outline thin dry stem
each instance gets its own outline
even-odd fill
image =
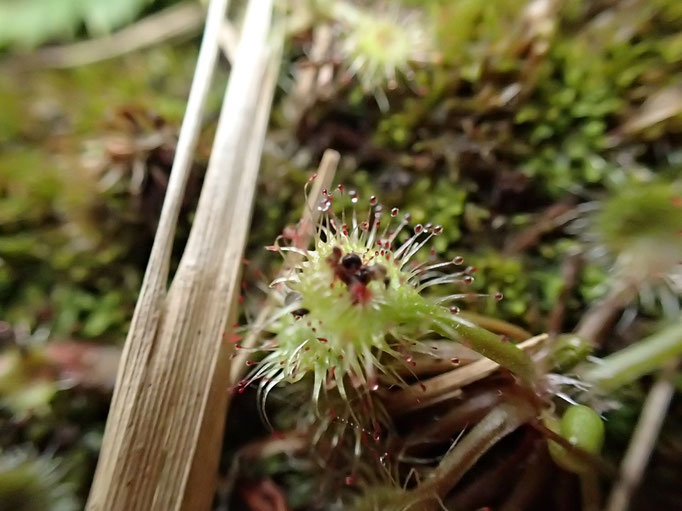
[[[622,309],[630,303],[637,293],[636,285],[632,283],[622,281],[617,283],[605,298],[599,302],[586,313],[581,320],[575,332],[577,336],[595,345],[599,345],[609,326],[614,323]]]
[[[457,391],[463,387],[488,376],[498,369],[500,365],[488,359],[482,359],[459,368],[412,385],[406,388],[388,395],[385,400],[387,409],[394,414],[401,414],[430,406],[440,397]],[[526,340],[517,346],[525,351],[532,351],[548,338],[547,334],[542,334]]]
[[[667,365],[651,389],[644,404],[641,414],[620,468],[620,476],[612,490],[605,511],[626,511],[634,492],[640,484],[663,423],[675,389],[673,379],[679,360],[674,360]]]
[[[474,464],[491,448],[503,438],[533,418],[535,414],[535,409],[523,400],[502,403],[493,409],[444,456],[440,464],[425,480],[419,491],[426,493],[433,493],[442,498],[454,487]]]
[[[524,469],[520,476],[515,483],[509,496],[502,506],[499,511],[524,511],[530,507],[534,499],[541,490],[543,486],[553,474],[553,465],[547,449],[546,443],[542,442],[535,447],[535,448],[524,464]]]
[[[454,433],[466,427],[470,423],[478,421],[504,398],[504,394],[499,393],[496,389],[489,389],[475,394],[467,395],[467,399],[444,414],[436,421],[414,432],[406,441],[407,447],[443,441],[452,437]]]
[[[599,486],[599,480],[596,471],[590,470],[580,475],[580,480],[582,503],[582,511],[599,511],[601,508],[601,490]]]
[[[299,224],[299,248],[306,248],[310,242],[314,233],[314,227],[319,219],[321,213],[316,206],[319,202],[322,195],[322,190],[331,188],[341,155],[336,151],[327,148],[323,155],[317,171],[317,178],[314,183],[305,209]],[[275,306],[272,293],[270,294],[241,345],[245,348],[255,347]],[[232,388],[243,376],[246,370],[246,362],[250,355],[248,349],[237,352],[230,370],[229,384]],[[288,258],[280,273],[282,275],[295,264],[298,254],[290,253]]]
[[[29,58],[29,63],[48,68],[71,68],[85,65],[116,57],[156,45],[168,40],[192,36],[200,31],[204,16],[204,9],[195,2],[184,2],[151,15],[113,34],[68,45],[48,47],[37,52],[35,56]]]
[[[313,40],[310,53],[310,65],[299,68],[295,75],[295,84],[283,106],[283,113],[293,126],[297,125],[307,109],[312,105],[319,95],[321,89],[325,88],[331,80],[333,72],[333,64],[324,62],[327,58],[333,42],[333,32],[331,27],[327,25],[316,26],[313,32]]]

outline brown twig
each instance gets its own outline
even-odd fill
[[[582,511],[600,511],[601,507],[602,493],[599,484],[599,480],[597,474],[594,470],[589,470],[579,475],[582,501]]]
[[[519,475],[509,496],[502,506],[498,511],[523,511],[530,508],[530,506],[542,487],[553,474],[553,466],[545,442],[540,442],[524,463],[525,466],[523,472]]]
[[[549,317],[547,330],[549,335],[553,337],[562,332],[563,323],[566,311],[566,304],[578,281],[583,260],[581,253],[576,253],[569,256],[563,263],[561,267],[561,273],[563,284],[554,306],[551,311]]]
[[[615,322],[624,307],[631,302],[636,294],[636,285],[625,281],[617,281],[607,296],[587,311],[579,323],[575,332],[577,336],[595,345],[599,345],[608,328]]]
[[[525,432],[524,437],[512,452],[499,461],[496,465],[479,475],[464,488],[448,498],[446,502],[448,509],[462,510],[477,509],[494,501],[499,495],[508,490],[511,485],[515,486],[519,484],[516,477],[520,465],[530,456],[534,454],[533,449],[537,443],[537,434],[532,429]]]
[[[523,252],[537,245],[540,241],[542,237],[562,225],[560,219],[574,208],[575,200],[568,200],[554,204],[537,215],[538,219],[535,223],[519,233],[510,237],[505,244],[504,251],[507,254],[515,254]]]
[[[471,423],[478,421],[503,399],[503,395],[495,388],[476,393],[467,394],[460,404],[454,407],[428,426],[421,427],[405,440],[405,448],[436,442],[440,442],[451,438],[455,432],[461,430]]]

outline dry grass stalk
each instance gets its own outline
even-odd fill
[[[183,128],[178,153],[153,250],[121,362],[98,468],[87,506],[87,510],[128,511],[207,510],[213,494],[219,442],[207,448],[204,439],[214,439],[221,428],[228,401],[226,380],[221,389],[217,379],[227,377],[223,338],[230,304],[237,293],[240,261],[248,229],[259,160],[280,58],[272,59],[268,41],[273,3],[268,0],[251,1],[247,11],[244,33],[228,85],[212,153],[190,238],[170,289],[166,291],[170,249],[188,169],[185,160],[191,158],[205,95],[218,52],[218,34],[227,4],[226,0],[211,1],[205,34]],[[203,462],[201,478],[196,476],[200,458]]]
[[[464,366],[422,381],[396,392],[389,394],[385,401],[387,407],[392,413],[401,414],[420,409],[441,401],[446,397],[448,398],[457,396],[461,388],[484,378],[496,371],[500,366],[486,357]],[[548,338],[547,334],[542,334],[526,340],[517,346],[525,351],[532,351]]]

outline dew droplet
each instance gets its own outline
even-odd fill
[[[392,208],[391,213],[391,217],[396,217],[398,215],[399,211],[399,209],[397,208]]]
[[[351,197],[351,201],[354,205],[355,204],[358,202],[358,195],[356,191],[355,190],[351,190],[349,193],[349,196]]]
[[[376,196],[372,195],[369,200],[370,205],[375,206],[377,202],[377,200]]]
[[[453,314],[459,314],[460,310],[460,308],[456,306],[452,306],[451,308],[450,306],[450,312]]]

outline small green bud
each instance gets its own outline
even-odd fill
[[[560,421],[553,417],[545,419],[545,424],[548,428],[564,437],[573,445],[591,454],[599,454],[604,443],[604,426],[601,417],[592,409],[583,405],[574,405],[567,409]],[[559,444],[550,440],[548,446],[551,456],[558,465],[568,471],[580,474],[590,470],[585,461],[570,453]]]
[[[575,334],[562,334],[556,340],[552,348],[551,356],[553,364],[555,370],[562,372],[570,369],[583,360],[592,353],[593,345]]]

